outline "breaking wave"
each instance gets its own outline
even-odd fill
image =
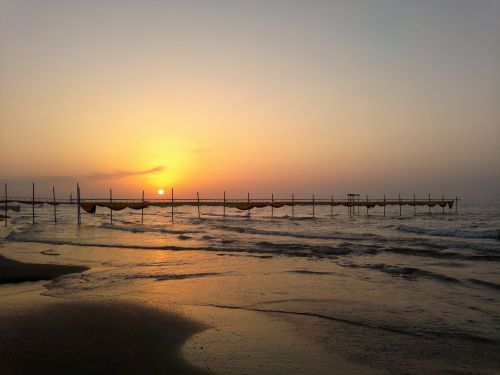
[[[422,257],[427,257],[441,259],[449,259],[473,261],[500,261],[500,255],[468,255],[456,252],[448,251],[440,251],[425,249],[405,248],[401,248],[384,248],[383,251],[385,252],[394,253],[402,255],[406,255]]]
[[[472,279],[468,279],[468,281],[474,284],[492,289],[499,291],[500,291],[500,284],[495,283],[477,279],[473,279],[472,277]]]
[[[196,250],[237,252],[260,253],[269,253],[296,256],[326,256],[345,255],[355,250],[347,247],[320,246],[301,244],[286,244],[267,242],[259,242],[252,246],[239,247],[235,246],[227,247],[221,245],[217,246],[185,246],[163,245],[125,244],[114,243],[84,242],[78,240],[58,239],[46,239],[30,238],[22,235],[24,233],[11,232],[6,238],[6,240],[17,242],[22,242],[41,243],[53,245],[70,245],[84,247],[119,248],[129,249],[152,250],[162,250],[183,251]],[[358,251],[374,251],[368,248],[364,250],[361,246]]]
[[[240,233],[248,234],[263,235],[275,236],[284,237],[290,237],[308,239],[317,239],[332,240],[336,239],[345,240],[363,240],[368,239],[381,238],[378,235],[369,233],[358,234],[342,233],[335,233],[327,235],[310,233],[291,232],[260,229],[257,229],[249,227],[244,227],[221,225],[219,225],[214,227],[218,229]]]
[[[401,231],[406,232],[421,234],[425,234],[433,236],[449,237],[466,238],[481,238],[496,239],[500,239],[500,230],[491,230],[475,231],[459,229],[436,229],[420,227],[416,227],[404,225],[401,225],[396,228]]]
[[[221,273],[217,273],[213,272],[214,273],[203,273],[181,274],[143,274],[129,275],[124,278],[129,279],[154,279],[157,281],[179,280],[183,279],[198,278],[212,276],[221,275]]]
[[[113,224],[103,223],[98,226],[101,228],[111,230],[123,231],[135,233],[157,233],[174,234],[178,234],[182,235],[190,233],[190,234],[195,233],[199,233],[202,231],[196,230],[191,230],[169,229],[156,227],[146,226],[124,226]]]
[[[433,279],[442,282],[458,284],[463,284],[461,280],[452,277],[437,273],[412,267],[403,267],[380,263],[382,264],[370,264],[366,265],[348,264],[344,264],[344,266],[355,268],[361,268],[377,270],[384,272],[393,276],[397,276],[404,277],[409,279],[413,279],[424,278]]]
[[[290,270],[286,272],[293,273],[308,275],[334,275],[334,272],[318,271],[309,270],[305,269],[297,269],[293,270]]]

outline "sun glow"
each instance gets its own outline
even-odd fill
[[[158,191],[158,193],[159,195],[163,195],[164,193],[164,189],[163,188],[159,188]]]

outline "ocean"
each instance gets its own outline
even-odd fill
[[[94,216],[82,212],[82,225],[76,225],[76,207],[58,206],[58,225],[53,224],[53,206],[36,206],[36,224],[31,224],[31,207],[24,205],[19,213],[11,213],[8,227],[0,229],[2,255],[23,261],[86,265],[91,269],[81,274],[68,275],[44,284],[43,295],[64,299],[121,298],[138,299],[154,305],[174,307],[202,319],[210,326],[217,327],[196,336],[185,345],[185,356],[197,365],[228,373],[248,357],[248,373],[257,373],[271,362],[275,373],[286,373],[291,363],[305,371],[323,372],[322,361],[333,353],[361,365],[397,373],[418,373],[424,368],[464,369],[468,366],[497,366],[496,351],[500,346],[500,205],[460,205],[459,211],[435,208],[429,213],[427,207],[404,208],[400,217],[398,207],[389,207],[384,218],[381,207],[349,216],[346,207],[316,207],[314,219],[310,207],[296,207],[293,219],[289,207],[275,209],[271,219],[271,208],[253,209],[249,220],[246,212],[230,208],[222,218],[222,207],[203,207],[200,221],[195,207],[177,207],[172,222],[169,208],[146,208],[142,225],[140,211],[128,210],[113,212],[113,224],[107,208],[98,208]],[[239,312],[246,322],[270,316],[271,323],[256,323],[251,335],[239,335],[224,315],[213,311]],[[285,321],[302,343],[277,341],[263,327]],[[281,368],[275,354],[284,358]]]

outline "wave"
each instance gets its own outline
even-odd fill
[[[443,229],[445,228],[437,229],[421,227],[416,227],[404,225],[399,225],[396,229],[401,231],[406,232],[421,234],[425,234],[433,236],[449,237],[468,238],[479,238],[500,239],[500,230],[492,230],[474,231],[459,229]]]
[[[400,327],[372,322],[357,320],[331,315],[327,315],[323,313],[277,309],[265,309],[249,306],[243,306],[216,304],[199,304],[202,306],[207,306],[224,309],[242,310],[277,314],[275,313],[293,315],[306,316],[343,323],[354,326],[406,335],[408,336],[419,337],[425,336],[429,337],[448,338],[460,339],[474,342],[498,344],[499,340],[494,338],[471,334],[464,332],[450,332],[436,331],[424,329],[414,329],[417,327]]]
[[[437,273],[412,267],[403,267],[381,263],[382,264],[370,264],[366,265],[348,264],[342,264],[345,266],[355,268],[361,268],[377,270],[384,272],[393,276],[399,276],[404,277],[410,279],[427,278],[436,280],[442,282],[457,284],[462,284],[464,283],[460,280],[452,277]]]
[[[263,241],[255,244],[264,252],[274,252],[283,254],[308,256],[309,255],[346,255],[352,252],[353,249],[343,247],[325,246],[320,246],[301,244],[279,243],[275,243]]]
[[[59,256],[60,254],[53,249],[48,249],[46,250],[40,251],[41,254],[49,256]]]
[[[25,223],[31,222],[32,218],[31,216],[25,215],[20,215],[22,216],[17,216],[11,217],[10,222],[14,224],[18,224],[20,223],[27,222]]]
[[[191,230],[169,229],[154,227],[142,226],[121,226],[107,223],[103,223],[98,226],[101,228],[111,230],[123,231],[135,233],[157,233],[176,234],[183,235],[188,234],[199,233],[202,231],[196,230]]]
[[[211,272],[213,273],[204,273],[182,274],[143,274],[129,275],[124,278],[127,279],[148,279],[152,278],[158,281],[179,280],[183,279],[198,278],[212,276],[221,275],[221,273]]]
[[[460,253],[447,251],[440,251],[425,249],[403,248],[385,248],[381,251],[405,255],[434,258],[441,259],[450,259],[472,261],[493,261],[497,262],[500,261],[500,255],[491,255],[487,253],[484,255],[468,255]]]
[[[214,227],[217,229],[247,234],[264,235],[286,237],[300,238],[307,239],[319,239],[330,240],[334,239],[347,240],[363,240],[367,239],[382,238],[375,234],[368,233],[362,234],[336,233],[328,235],[294,232],[280,231],[242,227],[222,225],[219,225]]]
[[[316,271],[304,269],[298,269],[294,270],[290,270],[286,272],[293,273],[309,275],[331,275],[335,274],[334,272]]]
[[[383,251],[386,252],[394,253],[398,254],[415,256],[436,258],[441,259],[465,259],[468,257],[460,253],[452,252],[448,252],[426,249],[403,248],[397,247],[399,248],[384,248]]]
[[[500,289],[500,284],[492,283],[494,282],[489,282],[477,279],[468,279],[468,281],[474,284],[478,285],[492,289],[499,291]]]
[[[155,246],[135,244],[120,244],[92,242],[82,242],[63,239],[43,239],[25,238],[15,232],[11,232],[5,239],[9,241],[20,242],[40,243],[54,245],[70,245],[84,247],[119,248],[129,249],[150,250],[160,250],[187,251],[191,250],[237,252],[258,253],[274,253],[295,256],[325,256],[344,255],[348,254],[353,250],[345,248],[339,248],[328,246],[318,246],[294,244],[279,244],[267,242],[258,242],[256,247],[251,247],[239,248],[234,246],[226,248],[223,246],[185,246],[163,245]]]
[[[115,244],[109,243],[87,242],[81,242],[69,240],[51,239],[40,239],[17,237],[18,233],[11,232],[10,234],[5,237],[6,240],[15,242],[19,242],[40,243],[54,245],[70,245],[84,247],[118,248],[130,249],[153,250],[198,250],[217,251],[221,251],[221,248],[201,247],[192,246],[186,247],[168,245],[152,246],[136,244]],[[230,251],[238,251],[237,249],[233,249]]]
[[[202,213],[202,218],[207,220],[211,220],[210,219],[206,219],[206,217],[219,217],[224,218],[222,217],[229,218],[241,218],[246,219],[248,218],[248,214],[232,214],[226,213],[225,215],[221,213],[215,213],[205,212],[207,213]]]

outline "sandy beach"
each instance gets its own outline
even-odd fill
[[[140,373],[161,374],[177,373],[194,374],[203,372],[187,364],[179,355],[180,347],[189,336],[201,330],[201,325],[176,315],[163,313],[151,308],[129,303],[106,301],[94,302],[62,302],[34,311],[29,311],[13,316],[3,317],[0,329],[3,338],[0,344],[0,366],[3,374],[49,373],[62,374],[73,373],[71,369],[78,369],[77,373],[91,374],[96,373],[125,373],[136,374]]]
[[[37,263],[29,263],[0,256],[2,273],[0,321],[0,367],[5,374],[47,373],[66,374],[77,368],[81,374],[126,373],[134,374],[146,372],[152,374],[239,373],[259,374],[272,372],[278,374],[301,373],[312,367],[319,375],[330,371],[322,366],[326,363],[333,364],[337,371],[350,374],[383,373],[342,359],[323,350],[297,335],[293,324],[252,311],[241,311],[200,304],[183,303],[177,298],[190,295],[189,274],[174,278],[166,283],[156,282],[145,290],[143,280],[139,284],[139,288],[133,287],[119,293],[77,296],[79,290],[74,290],[76,298],[58,295],[59,286],[78,278],[86,279],[86,270],[94,275],[104,272],[101,267],[89,267],[88,259],[97,253],[79,254],[73,247],[61,246],[55,251],[36,244],[11,244],[6,246],[16,259],[32,259]],[[79,259],[75,260],[87,264],[79,266],[63,264],[69,251]],[[192,274],[194,279],[210,278],[211,274]],[[44,264],[43,259],[49,259],[58,264]],[[204,285],[208,292],[212,288],[208,283]]]
[[[77,368],[77,373],[130,373],[173,374],[177,373],[194,374],[203,372],[186,363],[179,354],[182,345],[188,337],[204,329],[203,325],[173,313],[167,313],[146,305],[116,300],[82,301],[60,301],[56,300],[40,302],[36,292],[27,295],[23,303],[9,303],[8,298],[1,298],[8,308],[2,311],[0,323],[0,367],[2,374],[17,374],[40,373],[67,374]],[[0,282],[8,288],[8,283],[14,284],[54,279],[63,275],[85,271],[88,267],[63,265],[22,263],[0,256]]]

